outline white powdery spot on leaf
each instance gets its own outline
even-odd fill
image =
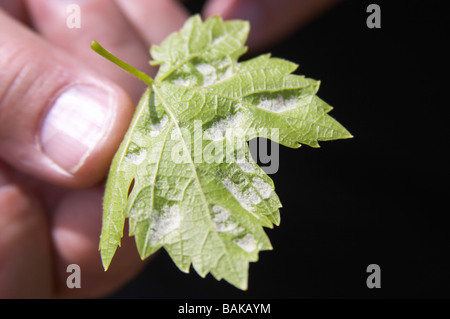
[[[253,165],[244,158],[243,158],[236,161],[237,164],[241,169],[244,173],[254,173],[255,171],[255,169]]]
[[[181,219],[178,205],[170,206],[165,205],[162,209],[162,213],[157,212],[159,211],[154,210],[152,214],[152,218],[150,227],[151,231],[150,236],[150,245],[156,245],[161,241],[164,236],[179,228]]]
[[[173,79],[172,82],[175,86],[176,85],[189,87],[191,84],[191,83],[190,79],[187,79],[180,77]]]
[[[151,125],[150,136],[154,137],[159,135],[168,121],[168,117],[165,113],[164,115],[159,122]]]
[[[226,131],[233,128],[238,126],[241,122],[241,114],[232,114],[223,119],[222,119],[214,123],[211,127],[204,131],[204,135],[209,139],[213,141],[218,141],[223,140],[226,136]]]
[[[216,69],[212,66],[206,63],[196,64],[196,69],[202,74],[203,78],[203,86],[208,86],[216,82],[217,78]]]
[[[230,212],[226,209],[218,205],[214,205],[212,209],[213,213],[213,221],[215,229],[219,232],[229,232],[234,230],[237,228],[237,224],[232,221]]]
[[[252,212],[253,208],[252,205],[256,205],[260,203],[262,201],[259,195],[255,192],[253,188],[248,188],[243,192],[240,191],[237,186],[233,182],[228,179],[226,179],[222,181],[224,185],[230,192],[239,202],[243,208],[244,208],[250,212]],[[259,218],[260,217],[252,213],[255,217]]]
[[[269,198],[273,190],[270,184],[267,183],[262,179],[258,177],[255,177],[253,180],[253,185],[262,197],[265,199]]]
[[[297,106],[297,100],[295,96],[293,95],[288,98],[285,98],[282,94],[278,94],[276,98],[272,98],[268,95],[263,95],[261,96],[260,103],[256,106],[258,107],[275,113],[279,113],[296,108]]]
[[[126,156],[126,157],[129,161],[135,165],[139,165],[140,164],[144,161],[147,156],[147,152],[146,149],[141,148],[136,152],[128,153]]]
[[[248,234],[243,237],[243,238],[236,240],[234,240],[234,243],[242,249],[246,251],[247,252],[251,252],[255,250],[257,248],[254,236],[252,234]]]

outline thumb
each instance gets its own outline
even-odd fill
[[[0,158],[22,171],[51,182],[67,186],[86,186],[97,182],[105,175],[112,157],[126,130],[133,112],[133,106],[129,97],[120,87],[88,70],[83,64],[75,60],[69,55],[50,45],[0,10],[0,30],[9,30],[0,32]]]

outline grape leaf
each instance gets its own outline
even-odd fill
[[[218,280],[223,279],[242,290],[247,288],[249,262],[257,261],[259,251],[273,249],[263,227],[271,228],[280,222],[279,209],[281,205],[271,179],[253,160],[246,142],[255,137],[262,137],[292,148],[298,148],[302,144],[318,147],[318,142],[352,137],[348,131],[327,114],[332,108],[316,95],[320,82],[293,74],[298,66],[288,61],[264,55],[239,63],[238,58],[247,51],[244,43],[250,30],[248,22],[237,20],[223,22],[218,16],[202,21],[198,15],[189,18],[180,31],[171,35],[158,46],[151,47],[152,65],[159,65],[159,71],[154,80],[104,51],[102,55],[144,80],[149,86],[141,99],[126,135],[112,162],[104,196],[104,211],[100,247],[103,266],[107,269],[121,241],[125,220],[129,218],[129,235],[134,236],[140,256],[144,259],[163,246],[181,271],[189,272],[191,265],[202,278],[210,273]],[[103,49],[96,44],[92,47],[99,52]]]

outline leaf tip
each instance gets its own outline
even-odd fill
[[[354,138],[354,135],[350,133],[347,129],[344,128],[344,131],[339,138],[342,139],[349,139]]]
[[[102,261],[102,265],[105,273],[108,270],[111,262],[111,258],[107,257],[106,257],[103,253],[101,257]]]
[[[101,261],[105,272],[107,271],[111,263],[113,257],[117,248],[117,245],[111,252],[111,248],[109,247],[104,247],[100,246],[99,250],[100,250]]]

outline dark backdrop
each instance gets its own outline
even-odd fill
[[[322,81],[319,96],[336,108],[330,113],[354,135],[354,139],[321,143],[321,149],[312,149],[305,146],[295,150],[281,147],[280,170],[272,177],[283,205],[281,226],[267,231],[275,250],[261,252],[259,261],[250,265],[249,290],[243,292],[222,281],[218,282],[209,275],[203,280],[193,270],[190,275],[180,272],[165,252],[161,251],[140,276],[111,297],[117,298],[311,298],[430,297],[450,297],[450,263],[448,210],[449,132],[446,113],[450,105],[444,94],[449,88],[445,70],[448,65],[449,51],[447,47],[449,33],[443,29],[450,23],[449,15],[443,7],[444,1],[375,1],[347,0],[269,51],[275,55],[301,64],[297,73]],[[366,7],[372,2],[381,6],[381,29],[368,29],[366,25]],[[368,289],[366,285],[366,267],[373,262],[381,267],[381,289]],[[190,9],[196,13],[200,4],[191,2]]]

